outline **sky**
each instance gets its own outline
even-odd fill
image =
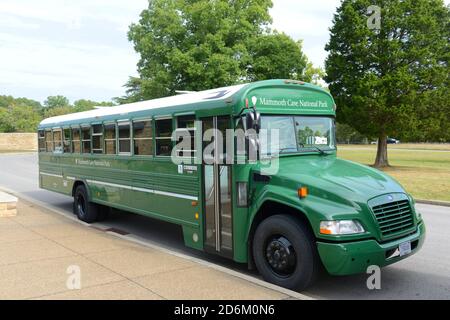
[[[43,102],[49,95],[63,95],[73,102],[78,99],[89,99],[97,101],[109,101],[112,97],[122,96],[125,90],[123,86],[130,76],[137,76],[136,65],[139,58],[126,36],[129,24],[138,21],[140,12],[147,7],[148,0],[0,0],[0,95],[11,95],[15,97],[26,97]],[[328,40],[333,15],[341,0],[273,0],[274,5],[270,12],[273,18],[273,28],[288,34],[296,40],[303,39],[303,50],[315,66],[323,66],[326,55],[324,47]]]

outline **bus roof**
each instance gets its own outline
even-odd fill
[[[101,121],[113,117],[129,115],[131,116],[135,113],[140,113],[151,110],[161,109],[178,106],[198,105],[206,103],[216,102],[227,102],[231,98],[247,91],[248,89],[269,86],[274,86],[298,84],[302,84],[306,88],[325,93],[330,96],[330,94],[322,88],[311,84],[297,81],[285,80],[266,80],[257,82],[243,84],[190,93],[183,94],[162,98],[139,102],[110,107],[103,107],[88,111],[63,115],[44,119],[39,126],[41,128],[56,126],[60,126],[87,123],[95,121]]]

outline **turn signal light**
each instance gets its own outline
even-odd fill
[[[305,198],[308,194],[308,188],[306,187],[302,187],[298,188],[298,196],[301,198]]]
[[[324,228],[320,228],[320,233],[323,234],[328,234],[328,235],[332,234],[332,231],[328,229]]]

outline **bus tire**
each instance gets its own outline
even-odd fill
[[[257,269],[265,281],[290,289],[299,291],[305,289],[313,283],[320,271],[320,260],[318,255],[314,238],[308,228],[297,219],[288,215],[275,215],[269,217],[261,222],[257,228],[253,240],[253,255]]]
[[[98,206],[90,201],[89,203],[88,194],[85,185],[81,185],[76,188],[74,195],[74,200],[73,209],[79,220],[89,223],[96,222],[98,215]]]

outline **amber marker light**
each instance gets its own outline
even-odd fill
[[[308,193],[308,188],[306,187],[301,187],[299,188],[298,189],[298,195],[300,198],[304,198],[307,197]]]
[[[199,218],[199,214],[197,213],[195,213],[195,219],[198,220]]]
[[[328,234],[328,235],[332,234],[331,230],[324,228],[320,228],[320,233],[323,234]]]
[[[197,206],[198,204],[198,202],[196,201],[192,201],[191,204],[193,206]]]

